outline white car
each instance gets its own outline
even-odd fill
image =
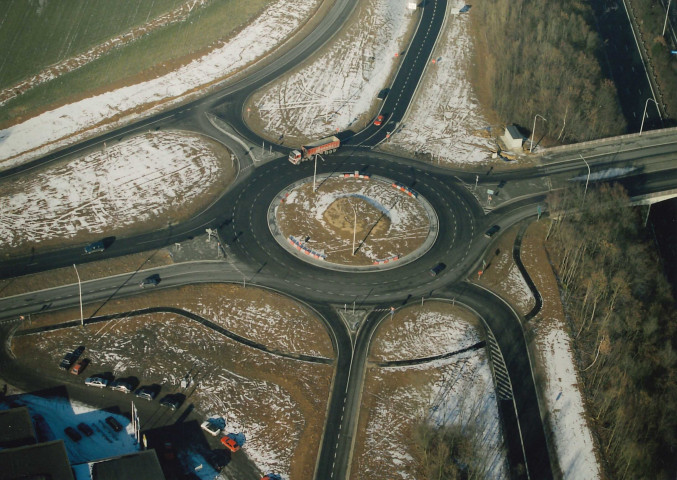
[[[129,384],[125,382],[119,381],[115,381],[111,383],[109,388],[113,390],[119,391],[125,393],[130,393],[132,390],[132,386]]]
[[[209,420],[207,420],[201,424],[201,428],[210,434],[210,435],[215,436],[219,435],[222,431],[222,428],[219,428],[219,427]]]
[[[98,387],[101,388],[106,387],[108,384],[108,380],[104,378],[95,376],[94,377],[90,377],[85,380],[85,385]]]

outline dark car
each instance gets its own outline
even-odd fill
[[[73,358],[72,353],[67,353],[60,362],[59,367],[60,368],[65,370],[69,370],[72,365],[73,361]]]
[[[114,417],[110,416],[106,417],[105,422],[116,432],[118,432],[122,431],[123,427]]]
[[[172,410],[176,410],[180,407],[183,402],[181,398],[176,395],[168,394],[160,401],[160,405],[168,407],[172,409]]]
[[[379,100],[385,100],[385,99],[388,95],[390,90],[389,88],[384,88],[378,93],[377,98]]]
[[[146,278],[140,283],[140,287],[143,288],[157,286],[160,282],[160,278],[158,274],[154,274]]]
[[[81,441],[82,437],[75,429],[69,426],[70,427],[66,427],[64,431],[69,438],[76,442]]]
[[[135,393],[136,397],[151,401],[156,397],[157,393],[154,389],[147,387],[143,387],[138,389]]]
[[[485,232],[485,236],[489,238],[491,237],[500,230],[500,226],[498,225],[493,225]]]
[[[92,435],[93,435],[94,432],[90,426],[85,423],[81,423],[77,425],[77,429],[81,432],[86,436],[88,437]]]
[[[447,267],[444,263],[438,263],[429,270],[429,274],[434,277],[436,276]]]
[[[105,250],[105,245],[103,241],[98,241],[90,244],[85,247],[84,250],[85,254],[89,254],[93,253],[102,252]]]

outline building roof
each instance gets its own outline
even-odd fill
[[[43,478],[53,480],[75,480],[70,466],[63,440],[54,441],[0,450],[0,480],[12,480],[25,478],[38,479]]]
[[[523,136],[519,131],[515,125],[508,125],[505,129],[505,136],[511,138],[515,140],[522,140]]]
[[[128,478],[132,478],[136,480],[165,480],[155,450],[145,450],[140,452],[113,458],[94,463],[92,466],[92,480],[116,480]]]
[[[36,436],[32,421],[27,407],[23,406],[6,410],[0,410],[0,448],[10,448],[34,444],[37,442]]]

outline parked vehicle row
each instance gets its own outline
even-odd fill
[[[93,435],[94,431],[88,424],[81,422],[74,428],[69,426],[64,429],[64,433],[72,440],[75,442],[79,442],[83,437],[81,436],[89,437]],[[123,426],[112,416],[108,416],[105,421],[116,433],[123,430]]]

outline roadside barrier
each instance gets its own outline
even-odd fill
[[[401,191],[414,198],[417,198],[418,194],[416,192],[405,186],[396,182],[395,182],[391,185],[395,188]]]
[[[292,236],[289,236],[289,241],[296,249],[305,254],[311,256],[316,259],[321,260],[326,260],[326,255],[308,248],[303,243]]]
[[[370,179],[371,176],[366,174],[361,174],[357,171],[353,172],[355,173],[345,173],[343,174],[343,178],[351,178]]]
[[[377,260],[373,262],[373,266],[374,265],[386,264],[390,262],[396,261],[400,258],[398,257],[400,256],[396,255],[395,256],[387,258],[388,259]]]

